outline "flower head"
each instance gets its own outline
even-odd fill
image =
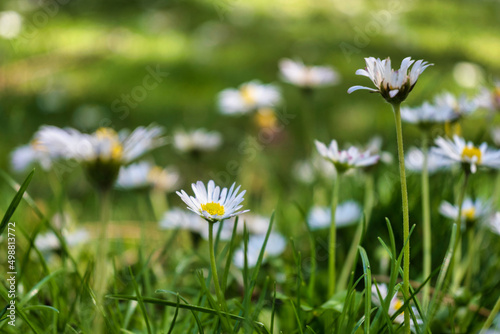
[[[489,223],[489,228],[490,226],[491,231],[498,235],[500,235],[500,212],[496,212],[492,217]]]
[[[500,81],[496,81],[493,88],[491,89],[484,87],[480,90],[480,93],[476,96],[475,101],[478,107],[482,107],[494,112],[500,110]]]
[[[434,65],[421,60],[415,61],[408,57],[403,60],[399,69],[395,70],[391,68],[391,62],[390,58],[382,60],[373,57],[365,58],[366,68],[357,70],[355,74],[365,76],[371,79],[377,89],[361,86],[354,86],[349,88],[348,93],[351,93],[357,90],[362,89],[380,93],[388,103],[400,103],[405,100],[417,81],[421,73],[429,66]],[[413,67],[409,71],[411,64]]]
[[[53,126],[43,126],[35,135],[35,139],[52,155],[67,159],[72,159],[82,164],[90,179],[100,188],[108,188],[112,186],[117,178],[120,167],[129,164],[147,152],[166,143],[162,136],[163,128],[157,126],[139,127],[130,133],[126,130],[119,133],[110,128],[100,128],[92,134],[84,134],[75,129],[69,128],[63,129]]]
[[[466,198],[463,202],[462,206],[461,219],[463,227],[471,226],[480,221],[481,221],[490,216],[491,212],[491,208],[490,203],[482,201],[481,199],[472,200],[471,198]],[[458,216],[459,209],[457,206],[453,205],[446,201],[443,201],[439,208],[439,212],[444,216],[451,219],[456,220]]]
[[[474,173],[477,171],[477,166],[484,166],[496,169],[500,169],[500,150],[490,149],[486,143],[476,146],[471,142],[467,142],[462,138],[455,135],[452,140],[440,137],[435,140],[437,147],[431,148],[431,152],[449,160],[459,162],[463,164],[466,171]]]
[[[358,222],[361,217],[362,211],[361,207],[357,202],[353,201],[347,201],[337,205],[335,216],[336,227],[340,228],[352,225]],[[311,210],[308,215],[308,223],[312,231],[325,228],[329,228],[331,223],[331,207],[315,206]]]
[[[39,145],[36,141],[32,141],[30,144],[24,145],[17,148],[11,153],[11,160],[12,170],[22,172],[31,166],[35,164],[39,165],[43,170],[47,171],[51,169],[53,161],[53,158],[47,150],[43,146]]]
[[[257,80],[242,84],[238,89],[226,89],[219,93],[218,100],[219,108],[222,113],[231,115],[238,114],[244,114],[262,107],[273,107],[277,105],[281,102],[281,94],[278,88],[270,84],[262,84]]]
[[[121,166],[116,184],[117,188],[126,189],[134,189],[150,187],[166,192],[173,191],[177,186],[180,179],[180,175],[176,169],[171,167],[167,168],[162,168],[145,161],[141,161],[127,166]]]
[[[427,162],[427,169],[429,173],[434,173],[446,169],[450,169],[453,165],[457,164],[456,162],[437,154],[433,151],[428,151]],[[408,151],[405,156],[405,165],[408,170],[416,172],[420,172],[423,170],[424,160],[424,154],[422,150],[415,147],[411,147]]]
[[[173,144],[176,149],[182,152],[208,151],[212,151],[217,149],[221,145],[222,141],[222,137],[220,133],[213,131],[209,132],[202,128],[187,132],[181,130],[174,132]]]
[[[322,157],[332,162],[338,172],[343,172],[353,168],[364,167],[372,165],[378,162],[380,156],[376,155],[373,155],[370,151],[360,152],[358,148],[353,146],[346,150],[339,150],[336,140],[332,140],[328,147],[323,143],[316,140],[315,144],[318,151]]]
[[[239,185],[235,190],[235,182],[229,189],[225,188],[221,190],[219,186],[216,186],[213,180],[209,180],[206,188],[203,182],[199,181],[192,184],[192,187],[195,197],[187,195],[187,193],[183,190],[176,192],[188,206],[188,209],[194,212],[203,218],[212,223],[226,219],[249,211],[250,210],[237,211],[243,207],[240,204],[246,191],[244,190],[238,194],[240,187]]]
[[[330,67],[324,66],[307,66],[301,61],[294,61],[290,59],[282,59],[279,63],[280,72],[283,80],[284,81],[302,88],[310,89],[320,87],[337,84],[339,80],[339,75],[335,70]]]

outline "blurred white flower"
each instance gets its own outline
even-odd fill
[[[303,183],[308,184],[312,183],[318,177],[329,179],[334,178],[336,174],[335,168],[330,162],[326,160],[318,154],[313,154],[312,158],[305,160],[296,161],[292,167],[292,173],[295,178],[299,181]]]
[[[384,151],[382,151],[383,142],[382,137],[378,136],[373,136],[365,147],[365,149],[371,153],[373,155],[379,155],[380,157],[380,161],[386,164],[390,164],[394,161],[393,156],[390,152]]]
[[[478,148],[471,142],[467,142],[462,138],[455,135],[452,140],[443,138],[441,137],[437,138],[435,142],[438,147],[430,148],[433,153],[453,161],[459,162],[470,168],[470,172],[475,173],[477,170],[477,166],[484,166],[496,169],[500,169],[500,151],[488,147],[487,143],[482,143]]]
[[[452,110],[455,116],[455,119],[459,119],[468,116],[474,112],[475,112],[478,106],[475,99],[468,99],[465,94],[460,95],[458,98],[449,92],[445,92],[438,95],[434,97],[434,107],[439,110]],[[453,121],[453,118],[447,121]]]
[[[221,113],[226,114],[244,114],[259,108],[268,107],[273,107],[277,105],[282,101],[280,90],[276,86],[269,84],[262,84],[257,80],[242,84],[238,89],[226,89],[219,93],[218,98],[218,103]]]
[[[206,188],[203,182],[199,181],[192,184],[192,187],[195,197],[187,195],[187,193],[183,190],[176,192],[188,206],[188,209],[194,212],[203,218],[212,223],[226,219],[249,211],[250,210],[237,211],[242,208],[241,202],[246,191],[244,190],[238,194],[240,187],[239,185],[235,190],[235,182],[229,189],[225,188],[221,190],[219,186],[216,186],[213,180],[209,180]]]
[[[164,213],[163,217],[159,223],[160,228],[168,230],[173,229],[181,229],[186,230],[197,233],[200,233],[200,231],[206,229],[206,225],[199,219],[198,215],[190,211],[184,209],[178,208],[172,208]]]
[[[500,146],[500,127],[496,127],[491,130],[491,136],[494,143],[498,146]]]
[[[419,76],[427,67],[433,65],[421,60],[415,61],[408,57],[403,60],[399,69],[394,71],[391,67],[391,62],[390,58],[382,60],[373,57],[365,58],[366,68],[357,70],[355,74],[369,77],[372,81],[377,89],[361,86],[353,86],[348,89],[349,94],[357,90],[362,89],[380,93],[387,102],[392,103],[400,103],[404,101],[416,83]],[[413,63],[413,67],[409,73],[408,70]]]
[[[315,143],[317,150],[322,157],[332,162],[338,172],[343,172],[353,168],[370,166],[376,164],[379,159],[379,155],[373,155],[370,151],[360,152],[358,148],[353,146],[346,150],[339,150],[336,140],[332,140],[328,147],[323,143],[316,140]]]
[[[490,216],[491,212],[491,206],[489,202],[485,202],[480,199],[473,200],[470,198],[466,198],[463,202],[462,207],[461,218],[462,224],[471,224],[476,222],[481,221]],[[439,208],[439,212],[444,216],[453,220],[457,219],[459,210],[458,206],[453,205],[447,201],[443,201]]]
[[[217,149],[221,145],[222,141],[222,137],[220,133],[215,131],[207,131],[202,128],[187,132],[182,130],[179,130],[174,133],[173,142],[174,147],[178,150],[182,152],[205,151],[212,151]]]
[[[489,222],[489,226],[492,232],[497,233],[495,234],[500,235],[500,212],[496,212],[492,217],[490,221]]]
[[[388,288],[386,284],[382,283],[376,284],[375,282],[372,286],[372,300],[374,304],[380,307],[388,295]],[[397,296],[397,291],[395,291],[393,296],[390,301],[388,312],[388,316],[392,317],[404,304],[403,300],[399,299]],[[412,307],[413,312],[419,326],[423,324],[423,320],[422,320],[417,308]],[[404,323],[404,312],[401,312],[394,320],[395,323],[402,324]],[[410,327],[412,332],[416,332],[415,325],[413,319],[410,319]],[[380,292],[380,297],[378,293]],[[382,301],[380,298],[382,296]],[[378,292],[377,291],[378,286]]]
[[[35,241],[35,245],[40,251],[45,252],[58,250],[62,247],[56,235],[52,232],[48,232],[46,233],[37,235]],[[82,228],[78,229],[69,231],[64,228],[62,232],[62,237],[64,238],[66,243],[69,248],[77,246],[86,242],[90,239],[89,233],[85,229]]]
[[[335,218],[336,228],[340,228],[356,224],[360,220],[362,213],[362,208],[356,201],[346,201],[345,202],[338,204],[336,209]],[[331,207],[325,206],[313,206],[309,212],[307,220],[311,230],[315,230],[329,228],[331,223]]]
[[[286,82],[303,88],[315,88],[337,84],[339,81],[339,75],[333,68],[325,66],[306,66],[301,60],[294,61],[290,59],[283,59],[279,62],[279,66],[282,79]]]
[[[247,231],[251,234],[266,234],[269,226],[270,221],[270,217],[260,215],[252,214],[246,214],[242,220],[241,218],[239,222],[237,228],[239,233],[243,233],[244,226],[243,221],[246,225]]]
[[[173,167],[165,168],[164,169],[158,166],[155,166],[150,163],[145,161],[141,161],[130,165],[121,167],[119,173],[116,183],[116,187],[124,189],[133,189],[151,187],[166,192],[170,192],[177,188],[180,180],[180,176],[177,170]]]
[[[476,96],[475,101],[478,107],[484,108],[494,112],[500,110],[500,81],[496,81],[493,88],[491,89],[485,87],[481,88],[480,93]]]
[[[450,159],[444,158],[430,149],[428,152],[427,164],[428,172],[432,174],[440,170],[449,169],[454,165],[458,164]],[[421,172],[423,168],[424,160],[424,155],[421,149],[415,147],[411,147],[407,152],[405,156],[405,165],[408,170],[416,172]]]
[[[124,130],[119,133],[110,128],[99,128],[94,134],[84,134],[75,129],[69,128],[63,129],[53,126],[42,126],[35,136],[38,142],[50,152],[54,152],[63,157],[87,163],[96,161],[107,162],[115,162],[120,165],[125,165],[130,163],[149,151],[164,144],[163,131],[162,127],[152,125],[147,127],[139,127],[130,133],[128,130]]]
[[[147,127],[139,127],[130,133],[126,129],[118,133],[110,128],[99,128],[94,134],[84,134],[75,129],[69,128],[63,129],[53,126],[43,126],[35,135],[36,141],[52,155],[59,156],[65,159],[74,159],[82,165],[91,181],[98,187],[102,189],[108,189],[113,185],[118,175],[120,167],[129,164],[150,150],[165,144],[165,140],[162,136],[164,128],[152,125]]]
[[[0,13],[0,37],[7,39],[13,39],[17,37],[21,31],[23,18],[20,14],[14,11],[5,11]]]
[[[34,141],[29,144],[21,146],[15,149],[11,154],[11,165],[13,170],[17,172],[21,172],[25,171],[30,167],[34,165],[39,165],[43,170],[47,171],[51,169],[52,165],[52,157],[49,155],[51,154],[35,141]]]
[[[276,232],[271,232],[264,252],[262,263],[266,261],[268,257],[275,257],[281,255],[284,251],[286,247],[286,240],[282,235]],[[249,235],[247,254],[247,260],[248,268],[252,268],[257,264],[259,255],[263,247],[266,235],[264,234],[257,235]],[[244,269],[245,254],[244,249],[244,245],[235,250],[233,257],[233,264],[240,269]]]
[[[424,126],[436,123],[443,123],[451,121],[455,121],[458,117],[458,114],[451,107],[433,104],[426,101],[420,106],[411,108],[407,107],[401,107],[401,116],[403,121],[414,124],[419,125],[424,125]]]

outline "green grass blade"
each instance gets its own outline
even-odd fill
[[[372,283],[371,274],[371,270],[369,260],[365,250],[362,246],[358,246],[359,251],[362,259],[363,267],[363,271],[365,274],[365,319],[364,323],[365,327],[365,334],[369,334],[370,330],[370,326],[371,304],[371,281]]]
[[[174,329],[178,314],[179,310],[180,301],[179,294],[177,294],[177,299],[176,297],[177,303],[177,304],[174,315],[172,320],[171,325],[169,329],[168,334],[171,334],[173,330]]]
[[[166,293],[174,295],[177,295],[185,304],[190,305],[190,303],[183,297],[177,293],[173,292],[174,291],[165,290],[159,289],[161,290],[156,290],[155,293]],[[198,327],[198,330],[200,334],[204,334],[203,327],[199,318],[196,313],[192,310],[190,310],[192,314],[195,319],[196,323]]]
[[[137,282],[134,276],[132,269],[129,266],[129,272],[131,276],[132,282],[137,296],[137,300],[145,321],[148,333],[148,334],[152,334],[152,333],[145,305],[144,306],[143,298],[141,293]]]
[[[19,306],[23,306],[25,304],[38,293],[43,286],[53,278],[57,275],[64,272],[66,270],[62,269],[58,269],[60,270],[55,271],[42,279],[20,300],[19,305]]]
[[[20,187],[10,204],[5,213],[0,224],[0,235],[1,235],[7,226],[10,221],[11,218],[23,197],[24,194],[28,186],[29,185],[34,174],[34,169],[27,177],[23,183]]]

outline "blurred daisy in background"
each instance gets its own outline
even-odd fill
[[[130,165],[121,167],[119,173],[116,183],[116,188],[127,189],[154,188],[164,192],[170,192],[176,189],[180,182],[180,175],[176,169],[172,167],[162,168],[145,161],[141,161]]]
[[[326,66],[306,66],[302,61],[298,60],[294,61],[290,59],[282,59],[279,63],[280,74],[283,81],[305,89],[312,89],[327,86],[336,85],[340,80],[340,76],[333,68]]]
[[[35,246],[42,252],[56,251],[61,249],[61,244],[59,240],[55,234],[51,231],[46,233],[37,235],[35,242]],[[72,230],[63,229],[62,235],[68,247],[72,248],[82,244],[86,242],[90,239],[90,235],[83,227],[78,229]]]
[[[495,81],[493,88],[489,88],[483,87],[475,99],[476,106],[487,109],[493,112],[500,110],[500,81]]]
[[[382,60],[373,57],[365,58],[366,68],[357,70],[355,74],[369,77],[377,89],[361,86],[353,86],[348,89],[349,94],[357,90],[367,90],[380,93],[385,100],[390,103],[400,103],[404,101],[415,85],[421,73],[429,66],[434,65],[422,60],[415,61],[410,57],[404,58],[399,69],[395,70],[391,68],[391,62],[390,58]],[[413,64],[413,67],[409,70]]]
[[[294,178],[303,183],[308,184],[313,183],[316,179],[320,178],[331,179],[335,177],[336,173],[334,166],[328,161],[318,154],[316,152],[310,159],[302,160],[295,162],[292,168],[292,174]]]
[[[18,172],[22,172],[26,171],[29,167],[36,166],[40,166],[43,170],[48,171],[52,168],[52,159],[56,157],[51,157],[50,151],[48,151],[41,145],[36,141],[32,141],[30,144],[24,145],[16,148],[11,154],[11,166],[13,171]]]
[[[461,220],[463,225],[462,228],[473,226],[478,222],[482,221],[491,216],[491,207],[490,203],[479,199],[472,200],[471,198],[466,198],[462,205]],[[443,201],[439,208],[439,212],[444,216],[453,220],[457,220],[459,212],[458,206],[453,205],[447,201]]]
[[[263,107],[274,107],[280,104],[282,99],[280,90],[275,86],[271,84],[261,84],[259,81],[255,80],[250,82],[242,84],[238,89],[228,88],[219,93],[218,100],[219,110],[224,114],[234,115],[237,114],[245,114]]]
[[[316,140],[315,144],[318,151],[321,156],[333,163],[338,173],[344,172],[350,169],[360,167],[364,167],[376,164],[379,159],[379,155],[374,155],[368,150],[361,153],[358,148],[353,146],[346,150],[339,150],[336,140],[332,140],[328,147],[323,143]]]
[[[377,155],[380,157],[380,161],[386,164],[390,164],[394,161],[393,156],[390,152],[384,151],[382,150],[383,144],[383,140],[381,136],[373,136],[369,141],[364,148],[364,150],[368,151],[373,155]]]
[[[372,295],[371,293],[373,303],[379,307],[381,307],[388,295],[388,288],[386,284],[382,283],[376,283],[372,285]],[[388,314],[391,318],[404,304],[403,300],[397,298],[397,291],[395,291],[389,305]],[[412,307],[413,312],[417,321],[417,325],[422,325],[423,321],[416,307]],[[404,312],[399,313],[394,320],[395,323],[400,324],[404,324]],[[412,318],[410,321],[410,325],[412,332],[416,332],[415,324]],[[380,291],[380,296],[378,295]],[[382,300],[379,298],[382,297]]]
[[[454,165],[458,165],[458,163],[435,153],[432,149],[428,154],[427,161],[427,167],[429,173],[434,173],[438,171],[452,168]],[[409,170],[415,172],[421,172],[423,168],[424,160],[424,154],[421,149],[414,147],[410,147],[405,156],[405,167]]]
[[[430,103],[426,101],[423,104],[417,107],[401,107],[401,116],[403,121],[409,123],[424,127],[430,126],[430,125],[448,122],[457,120],[458,116],[451,107],[444,106]]]
[[[176,229],[187,230],[192,232],[199,233],[202,229],[206,229],[205,224],[199,219],[198,215],[188,210],[183,209],[179,208],[172,208],[164,213],[162,218],[159,223],[159,228],[169,230]]]
[[[498,235],[500,235],[500,212],[496,212],[491,218],[488,225],[491,231]]]
[[[23,20],[22,16],[18,13],[14,11],[5,11],[0,13],[0,37],[7,39],[13,39],[17,37],[21,31],[23,24]]]
[[[286,239],[280,234],[276,232],[271,232],[265,248],[262,263],[265,263],[269,257],[276,257],[282,254],[286,248]],[[259,255],[263,247],[266,235],[264,234],[257,235],[251,235],[249,236],[247,252],[247,260],[248,268],[252,268],[257,264]],[[244,268],[245,258],[244,244],[242,246],[235,250],[233,257],[233,263],[237,268],[242,269]]]
[[[462,138],[455,135],[452,140],[440,137],[435,140],[437,147],[431,148],[431,152],[449,160],[462,163],[467,172],[476,173],[478,165],[496,169],[500,169],[500,151],[488,147],[487,143],[483,143],[477,148],[471,141],[467,142]]]
[[[362,215],[362,208],[356,201],[346,201],[336,206],[335,219],[336,228],[340,228],[352,225],[358,223]],[[308,215],[307,220],[311,230],[316,230],[329,228],[331,223],[331,207],[325,206],[313,206]]]
[[[500,127],[496,127],[491,130],[491,135],[492,139],[495,144],[495,145],[500,146]]]
[[[250,211],[248,210],[237,211],[242,208],[241,202],[245,199],[243,197],[246,191],[244,190],[238,194],[240,187],[239,185],[235,190],[235,182],[229,189],[225,188],[220,189],[220,187],[215,185],[214,181],[210,179],[206,188],[203,182],[199,181],[192,184],[192,189],[195,195],[195,197],[187,195],[187,193],[183,190],[176,192],[188,207],[188,209],[192,211],[209,222],[213,223]]]
[[[253,234],[266,234],[269,226],[270,221],[270,217],[254,214],[246,214],[243,219],[240,219],[237,228],[239,233],[243,233],[244,225],[246,226],[248,233]]]
[[[151,125],[147,127],[139,127],[130,133],[127,129],[118,133],[110,128],[100,128],[92,134],[84,134],[75,129],[69,128],[63,129],[52,126],[43,126],[35,135],[36,140],[51,153],[67,159],[73,159],[82,164],[92,182],[101,188],[110,188],[114,183],[118,175],[120,167],[129,164],[149,151],[166,143],[162,136],[164,131],[162,127]]]
[[[173,145],[178,151],[187,153],[209,151],[213,151],[220,147],[222,143],[222,136],[219,132],[213,131],[208,131],[202,128],[190,131],[178,130],[174,133],[173,140]]]
[[[445,121],[452,121],[457,120],[470,115],[476,111],[478,107],[475,99],[470,99],[464,94],[462,94],[458,97],[448,92],[444,92],[440,94],[435,96],[434,101],[434,106],[437,112],[440,110],[445,113],[450,110],[453,112],[455,119],[450,119]]]

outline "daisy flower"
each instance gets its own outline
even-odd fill
[[[347,201],[337,205],[335,216],[335,223],[337,228],[340,228],[352,225],[357,223],[361,217],[362,213],[361,205],[354,201]],[[314,206],[309,212],[307,220],[311,230],[316,230],[330,227],[331,221],[331,207],[323,206]]]
[[[35,241],[35,245],[40,251],[45,252],[56,250],[59,250],[61,247],[59,240],[56,235],[52,232],[48,232],[43,234],[37,235]],[[62,234],[64,238],[66,243],[69,248],[77,246],[88,241],[90,238],[89,232],[82,228],[70,231],[63,229]]]
[[[281,94],[279,90],[276,86],[269,84],[262,84],[257,80],[242,84],[238,89],[226,89],[219,93],[218,100],[219,108],[222,113],[231,115],[238,114],[244,114],[262,107],[273,107],[277,105],[281,102]]]
[[[378,136],[373,136],[370,140],[365,147],[365,149],[374,155],[379,155],[380,157],[380,161],[386,164],[391,164],[393,161],[393,156],[390,152],[384,151],[382,150],[383,142],[382,137]]]
[[[421,149],[415,147],[411,147],[408,151],[405,156],[405,167],[409,170],[415,172],[421,172],[423,168],[424,160],[424,154]],[[429,151],[427,158],[427,168],[429,173],[434,173],[440,170],[449,169],[457,163],[437,154],[433,151]]]
[[[190,211],[184,209],[178,208],[172,208],[164,213],[162,218],[159,223],[159,228],[168,230],[175,229],[180,229],[187,230],[192,232],[199,233],[202,229],[206,229],[206,227],[196,214]]]
[[[346,150],[339,150],[336,140],[332,140],[328,147],[323,143],[316,140],[315,143],[317,150],[322,157],[332,162],[338,172],[343,172],[353,168],[370,166],[378,162],[380,156],[376,155],[373,155],[370,151],[360,152],[359,149],[353,146]]]
[[[24,145],[17,148],[11,153],[11,166],[14,171],[22,172],[27,170],[30,166],[35,165],[39,165],[43,170],[47,171],[51,169],[52,165],[52,160],[56,157],[51,157],[50,153],[35,141],[32,141],[30,144]]]
[[[307,66],[301,61],[294,61],[290,59],[282,59],[279,63],[280,73],[283,81],[305,89],[309,89],[337,84],[339,81],[339,75],[335,70],[330,67],[324,66]]]
[[[467,173],[470,169],[470,172],[475,173],[477,170],[477,166],[484,166],[496,169],[500,169],[500,151],[488,147],[487,143],[482,143],[478,148],[471,142],[467,142],[462,138],[456,135],[455,135],[452,140],[443,138],[441,137],[437,138],[435,142],[438,147],[431,148],[431,153],[432,152],[450,160],[459,162],[463,164]]]
[[[464,93],[458,97],[448,92],[445,92],[438,95],[434,98],[434,104],[435,108],[445,110],[450,110],[453,112],[455,119],[451,119],[446,121],[453,121],[462,118],[471,114],[477,109],[477,102],[473,99],[468,99]]]
[[[491,130],[491,135],[492,139],[495,144],[495,145],[500,146],[500,127],[496,127]]]
[[[411,108],[407,107],[401,107],[401,116],[403,121],[409,123],[417,125],[426,127],[430,125],[435,124],[444,123],[450,121],[454,121],[458,118],[458,114],[456,114],[452,108],[444,106],[439,106],[426,101],[420,106]]]
[[[209,222],[214,223],[249,211],[250,210],[237,211],[242,208],[241,202],[245,199],[243,197],[246,191],[244,190],[238,194],[240,187],[239,185],[235,190],[235,182],[229,189],[225,188],[221,190],[219,186],[216,186],[213,180],[209,180],[206,188],[203,182],[199,181],[192,184],[192,189],[195,195],[194,197],[189,195],[183,190],[176,192],[184,202],[184,203],[188,205],[188,209],[192,211]]]
[[[379,284],[372,284],[372,300],[374,304],[380,307],[384,302],[388,295],[388,288],[386,284],[381,283]],[[399,299],[397,296],[397,291],[395,291],[393,296],[390,301],[388,312],[388,315],[391,317],[398,312],[398,311],[404,304],[403,300]],[[422,325],[423,322],[417,308],[412,307],[413,312],[417,321],[417,325]],[[395,323],[400,324],[404,323],[404,311],[403,313],[398,314],[394,320]],[[410,327],[412,332],[416,332],[415,325],[412,318],[410,321]],[[381,295],[382,301],[380,298]]]
[[[102,188],[110,188],[117,178],[120,167],[129,164],[150,150],[165,144],[165,140],[162,136],[164,128],[152,125],[147,127],[139,127],[130,133],[126,130],[118,132],[110,128],[100,128],[92,134],[85,134],[71,128],[62,129],[54,126],[43,126],[35,135],[35,139],[51,154],[67,159],[77,160],[83,166],[92,182]]]
[[[500,81],[495,81],[493,89],[489,89],[485,87],[481,89],[479,94],[476,96],[475,101],[478,107],[482,107],[491,111],[500,111]]]
[[[286,248],[286,239],[280,234],[276,232],[271,232],[266,245],[262,262],[263,263],[270,257],[276,257],[282,254]],[[264,234],[257,235],[253,235],[249,236],[247,252],[247,263],[249,268],[255,267],[258,261],[259,255],[263,247],[266,235]],[[245,258],[244,245],[235,250],[233,257],[233,264],[238,268],[243,269]]]
[[[466,198],[462,205],[461,219],[462,223],[468,225],[472,225],[479,221],[481,221],[490,216],[491,212],[491,208],[490,204],[479,199],[473,200],[470,198]],[[439,207],[439,212],[444,216],[453,220],[457,220],[459,209],[458,207],[444,200]]]
[[[130,165],[121,167],[119,173],[116,183],[116,188],[127,189],[134,189],[150,187],[165,192],[170,192],[177,188],[180,180],[180,176],[177,170],[172,167],[162,168],[145,161],[141,161]]]
[[[209,151],[213,151],[220,147],[222,142],[222,138],[221,134],[215,131],[208,131],[202,128],[194,130],[187,132],[188,131],[179,130],[174,133],[173,140],[173,144],[176,149],[181,152]]]
[[[319,177],[327,179],[331,179],[335,177],[336,173],[335,168],[330,162],[326,160],[318,154],[314,153],[312,157],[308,159],[295,162],[292,168],[292,173],[295,178],[302,183],[309,184],[315,181]]]
[[[357,90],[363,89],[380,93],[385,100],[390,103],[400,103],[404,101],[415,85],[421,73],[429,66],[434,65],[421,60],[415,61],[408,57],[403,60],[399,69],[394,71],[391,67],[391,62],[390,58],[382,60],[373,57],[365,58],[366,68],[357,70],[355,74],[365,76],[371,79],[377,89],[361,86],[353,86],[348,89],[349,94]],[[413,67],[409,70],[413,64]]]

